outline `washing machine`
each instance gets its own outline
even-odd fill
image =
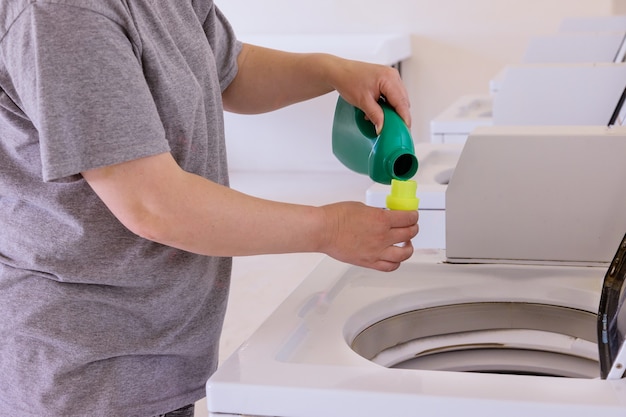
[[[626,318],[622,312],[626,252],[625,223],[626,194],[618,191],[626,176],[619,158],[626,153],[626,127],[607,128],[533,128],[476,130],[466,142],[446,191],[446,223],[447,249],[417,248],[413,256],[392,274],[351,266],[327,257],[207,382],[207,403],[210,416],[340,417],[347,416],[536,416],[626,416],[626,383],[622,348]],[[485,196],[479,182],[492,178],[487,185],[510,213],[491,232],[493,212],[478,209]],[[552,189],[555,197],[544,204],[531,196],[546,197]],[[519,223],[520,229],[532,228],[532,233],[524,233],[508,223]],[[459,227],[460,220],[478,229]],[[595,179],[603,183],[589,190]],[[590,215],[588,225],[580,216]],[[551,248],[556,238],[560,248]],[[489,238],[481,238],[481,227]],[[526,164],[513,163],[517,157]]]
[[[463,95],[430,122],[431,143],[464,143],[470,133],[477,127],[490,126],[540,126],[561,125],[584,126],[593,125],[604,126],[614,123],[614,115],[621,110],[626,92],[626,65],[621,63],[526,63],[506,66],[494,79],[489,94]]]
[[[605,31],[618,31],[626,29],[626,15],[620,15],[585,17],[571,17],[563,19],[559,26],[559,32],[567,33],[568,32],[582,32]]]
[[[304,417],[462,415],[487,416],[623,416],[626,412],[626,381],[601,379],[596,336],[597,310],[606,267],[531,266],[484,264],[448,264],[442,251],[421,249],[395,273],[388,274],[347,266],[326,257],[316,269],[239,350],[225,362],[207,384],[207,402],[211,416],[259,416]]]
[[[562,32],[554,34],[536,36],[531,38],[521,62],[529,63],[600,62],[612,62],[619,63],[624,62],[626,55],[626,41],[625,36],[626,30],[622,29],[618,31],[572,32]]]
[[[472,130],[476,127],[507,124],[512,125],[540,125],[553,123],[579,125],[594,124],[605,125],[620,103],[620,95],[624,89],[624,63],[626,59],[626,38],[624,29],[611,31],[597,29],[590,32],[573,30],[535,37],[530,40],[520,64],[506,66],[489,82],[489,94],[471,94],[461,96],[434,118],[430,123],[431,143],[464,143]],[[622,16],[617,21],[624,21]]]

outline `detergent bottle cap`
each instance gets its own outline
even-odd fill
[[[386,201],[387,208],[394,210],[404,210],[408,211],[417,210],[419,205],[419,198],[416,197],[417,183],[413,180],[408,180],[404,181],[393,179],[391,182],[391,193],[387,196]]]

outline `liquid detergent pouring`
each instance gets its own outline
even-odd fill
[[[367,175],[374,181],[383,184],[392,184],[391,193],[387,199],[387,205],[389,209],[417,210],[418,200],[415,196],[417,185],[411,178],[416,174],[418,167],[418,161],[415,155],[412,137],[408,128],[401,118],[390,105],[383,101],[379,101],[384,113],[384,122],[380,134],[377,134],[374,124],[367,119],[364,112],[348,103],[340,96],[336,104],[332,133],[332,144],[333,152],[340,162],[353,171]]]

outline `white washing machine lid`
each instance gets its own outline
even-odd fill
[[[598,314],[598,345],[602,379],[620,379],[624,377],[626,362],[626,309],[622,308],[626,297],[624,285],[626,277],[626,235],[625,235],[608,269],[604,279]]]
[[[620,98],[617,106],[609,122],[609,126],[615,126],[613,125],[621,126],[626,125],[626,86]]]

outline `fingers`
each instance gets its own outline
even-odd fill
[[[391,230],[388,232],[393,245],[404,242],[408,242],[419,233],[419,223],[418,225],[419,213],[416,211],[407,211],[391,210],[386,212],[390,217],[390,224]]]
[[[394,68],[382,65],[371,64],[354,61],[343,60],[336,68],[344,69],[334,73],[332,86],[350,103],[362,110],[366,116],[375,126],[378,135],[384,124],[384,113],[379,103],[380,98],[384,97],[388,104],[393,107],[409,128],[411,124],[410,102],[408,93],[398,71]]]
[[[412,122],[410,110],[410,101],[407,90],[405,88],[396,70],[397,80],[384,84],[381,88],[381,93],[385,98],[388,104],[392,106],[396,112],[404,121],[406,125],[410,128]]]
[[[381,107],[376,103],[376,104],[368,107],[370,108],[365,108],[366,106],[362,109],[366,116],[369,121],[374,124],[375,127],[376,135],[380,135],[384,121],[384,113]]]
[[[416,211],[409,211],[391,210],[387,212],[390,217],[390,221],[391,227],[396,228],[407,227],[413,225],[417,223],[419,219],[419,213]]]
[[[412,123],[410,109],[410,102],[408,93],[397,70],[388,67],[386,72],[379,83],[378,91],[372,91],[372,102],[376,102],[376,106],[372,105],[372,121],[378,129],[377,131],[379,134],[384,122],[384,115],[378,104],[378,100],[382,96],[386,101],[398,114],[402,118],[406,125],[410,128]],[[380,111],[375,111],[376,107]],[[364,110],[367,115],[368,112]]]
[[[382,271],[391,271],[397,269],[400,263],[412,256],[414,250],[410,240],[417,235],[419,228],[417,222],[419,214],[415,211],[393,211],[370,207],[360,203],[344,202],[323,206],[328,218],[328,231],[325,236],[321,251],[341,261]]]
[[[410,240],[404,242],[400,245],[393,245],[385,249],[381,254],[381,259],[385,261],[397,263],[403,262],[411,257],[414,251],[413,245]]]
[[[372,97],[361,106],[361,110],[365,113],[367,119],[374,124],[376,130],[376,134],[379,135],[384,124],[384,113],[382,108],[378,101],[380,96]],[[399,96],[399,98],[386,99],[388,104],[392,106],[408,127],[410,128],[411,122],[410,106],[408,97],[401,93],[406,91],[402,88],[391,90],[391,97]]]
[[[417,222],[418,217],[417,212],[403,212],[404,216],[393,216],[396,218],[393,227],[390,232],[391,244],[380,252],[380,259],[375,262],[371,267],[374,269],[386,272],[390,272],[396,270],[402,262],[410,258],[414,251],[411,239],[415,237],[419,231],[419,226]]]
[[[370,267],[373,269],[383,272],[390,272],[394,271],[400,267],[401,263],[395,263],[384,261],[380,261]]]
[[[384,272],[391,272],[399,268],[402,262],[410,258],[414,251],[411,241],[407,241],[401,246],[393,245],[384,250],[381,254],[381,258],[369,267]]]
[[[392,244],[396,245],[401,244],[405,242],[410,242],[419,232],[419,224],[414,224],[408,227],[398,228],[393,229],[390,234],[393,242]]]

